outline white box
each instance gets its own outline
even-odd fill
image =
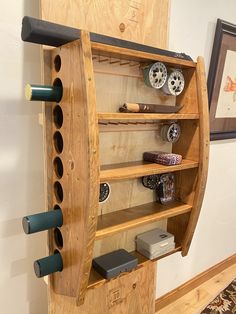
[[[171,234],[161,229],[157,228],[152,230],[151,230],[137,236],[136,239],[136,250],[147,257],[151,259],[159,256],[163,254],[167,253],[175,247],[174,236]]]

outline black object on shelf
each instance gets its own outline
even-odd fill
[[[21,37],[23,41],[52,46],[57,47],[78,39],[80,39],[80,29],[78,29],[58,24],[34,18],[27,16],[25,16],[22,21],[22,28]],[[90,32],[90,38],[92,42],[102,43],[108,45],[130,49],[149,53],[162,55],[186,60],[192,61],[192,58],[184,53],[180,53],[149,46],[112,37]]]
[[[92,264],[95,270],[102,275],[105,279],[110,279],[117,276],[121,273],[130,271],[136,267],[138,263],[138,259],[123,249],[119,249],[119,250],[103,255],[94,259],[93,258]]]

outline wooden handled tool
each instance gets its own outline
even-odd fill
[[[183,106],[177,105],[178,106],[163,105],[153,104],[133,103],[126,103],[118,110],[121,112],[125,112],[130,113],[128,112],[139,113],[175,113],[179,111]]]

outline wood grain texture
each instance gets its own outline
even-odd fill
[[[161,229],[166,230],[166,221],[167,220],[163,219],[148,224],[144,224],[139,226],[135,228],[131,228],[126,230],[121,233],[115,233],[107,237],[99,239],[95,242],[94,249],[94,257],[96,257],[110,252],[113,251],[124,248],[125,249],[129,252],[132,252],[136,250],[136,245],[135,240],[136,236],[150,230],[152,230],[156,228],[160,228]]]
[[[154,203],[150,203],[137,206],[106,214],[100,215],[98,219],[96,235],[96,240],[121,232],[125,231],[128,229],[135,228],[145,224],[151,223],[162,219],[166,219],[175,216],[191,211],[191,206],[184,204],[176,202],[166,205],[162,205],[157,202],[152,202]]]
[[[156,300],[155,305],[156,312],[160,314],[184,313],[189,314],[194,314],[200,312],[200,309],[205,307],[214,297],[213,295],[217,295],[229,282],[235,278],[236,272],[236,256],[235,254],[204,271],[182,285],[173,290],[166,294]]]
[[[76,297],[78,303],[83,302],[84,295],[86,291],[91,264],[96,227],[98,205],[99,159],[97,118],[95,110],[96,104],[94,81],[89,37],[88,33],[81,32],[81,40],[61,47],[52,51],[52,81],[59,77],[63,85],[63,97],[60,103],[61,108],[63,112],[63,125],[59,128],[53,123],[53,135],[57,130],[61,133],[63,140],[63,148],[61,153],[57,151],[51,140],[53,147],[53,157],[60,156],[64,169],[62,178],[58,178],[57,172],[53,170],[53,181],[51,187],[55,181],[60,182],[63,190],[63,196],[61,200],[55,192],[53,196],[53,205],[57,204],[61,207],[63,214],[63,224],[61,231],[64,245],[60,250],[54,240],[53,233],[50,232],[50,250],[52,253],[55,249],[59,249],[62,255],[64,267],[62,273],[56,273],[51,276],[51,285],[55,292],[66,295]],[[61,59],[61,68],[59,72],[55,71],[53,62],[56,55],[59,55]]]
[[[155,113],[157,114],[151,113],[110,113],[106,112],[108,113],[103,112],[105,113],[98,113],[98,120],[118,121],[127,120],[167,120],[192,119],[198,119],[200,115],[191,113],[187,114],[161,114]]]
[[[183,256],[187,255],[192,239],[200,212],[204,195],[207,178],[208,171],[209,151],[209,119],[208,102],[206,80],[205,70],[204,65],[204,61],[202,57],[198,57],[197,62],[196,76],[198,89],[197,90],[197,95],[199,107],[200,120],[199,123],[199,158],[198,179],[193,202],[193,209],[191,213],[189,223],[182,244],[183,248],[182,253]]]
[[[116,165],[107,165],[102,166],[100,174],[100,182],[114,181],[118,180],[122,180],[141,177],[143,176],[162,173],[171,172],[198,167],[198,162],[184,159],[186,160],[182,160],[182,163],[178,165],[167,166],[154,163],[136,162],[125,163]]]
[[[73,314],[77,313],[84,314],[141,314],[153,314],[155,311],[155,298],[154,294],[155,288],[156,267],[155,263],[149,263],[145,267],[141,267],[135,271],[133,271],[125,276],[122,276],[116,279],[111,280],[105,285],[100,286],[95,289],[89,289],[86,295],[84,304],[78,307],[74,306],[75,299],[64,296],[58,295],[53,292],[50,299],[49,306],[49,314],[61,314],[68,313]]]
[[[169,25],[168,21],[169,13],[169,0],[160,0],[157,2],[150,0],[127,0],[123,1],[107,0],[100,1],[92,0],[87,1],[81,0],[68,1],[57,0],[56,5],[54,0],[41,0],[41,4],[42,18],[49,21],[77,28],[88,30],[92,32],[99,33],[148,45],[163,48],[167,48],[168,38],[168,31]]]
[[[91,42],[92,49],[92,53],[97,56],[103,56],[109,58],[113,58],[123,60],[128,60],[130,64],[131,60],[132,61],[145,63],[150,63],[154,61],[164,62],[167,66],[174,67],[178,66],[182,68],[195,68],[196,64],[195,62],[183,59],[166,56],[158,54],[154,54],[146,52],[143,52],[125,48],[113,46],[95,42]]]

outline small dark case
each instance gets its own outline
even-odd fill
[[[178,154],[161,152],[162,151],[153,151],[149,152],[144,152],[143,157],[144,160],[147,161],[160,164],[167,165],[175,165],[180,164],[182,160],[182,156]]]
[[[119,249],[119,250],[106,254],[96,258],[92,260],[92,265],[97,272],[101,274],[104,278],[109,279],[110,279],[119,275],[120,273],[130,271],[137,266],[138,262],[138,259],[123,249]]]
[[[166,204],[171,202],[174,201],[175,195],[175,177],[173,173],[168,173],[160,175],[160,179],[158,187],[156,190],[158,199],[161,204]]]

